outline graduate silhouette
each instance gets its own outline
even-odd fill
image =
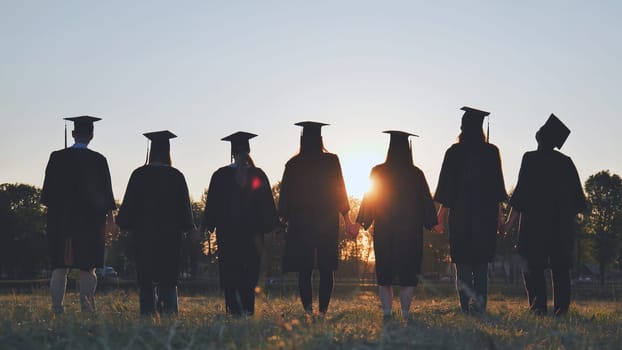
[[[199,231],[215,231],[217,239],[220,285],[225,295],[225,304],[227,312],[235,316],[253,315],[255,310],[255,290],[259,277],[261,256],[263,249],[264,235],[280,227],[270,183],[262,169],[256,167],[250,155],[249,140],[258,135],[240,131],[221,139],[231,143],[231,155],[233,163],[220,168],[212,175],[208,189],[205,209]]]
[[[300,152],[286,163],[282,179],[279,200],[279,212],[287,227],[283,266],[283,272],[298,272],[298,283],[301,301],[305,312],[313,313],[312,300],[312,271],[318,268],[320,275],[319,298],[319,313],[327,313],[333,287],[333,272],[338,267],[339,214],[345,218],[347,231],[358,232],[358,226],[352,223],[348,214],[350,209],[344,181],[338,156],[325,151],[320,129],[328,124],[311,121],[307,121],[294,124],[303,128],[300,140]]]
[[[423,253],[423,228],[433,229],[437,222],[435,208],[426,179],[422,171],[414,165],[411,148],[408,138],[416,135],[401,131],[384,131],[390,135],[389,147],[385,162],[374,167],[370,175],[372,187],[364,197],[356,220],[365,230],[374,225],[374,243],[376,278],[379,286],[379,293],[385,317],[391,315],[393,298],[392,285],[400,285],[400,300],[403,318],[408,317],[414,290],[418,283]]]
[[[523,275],[531,311],[541,316],[547,313],[547,296],[544,270],[550,268],[552,272],[554,299],[554,314],[559,315],[567,313],[570,302],[570,270],[573,259],[574,231],[574,221],[576,214],[586,210],[586,201],[575,165],[569,157],[556,150],[561,149],[571,131],[552,113],[543,126],[536,132],[537,150],[524,153],[522,160],[517,185],[509,201],[512,208],[511,214],[503,228],[504,233],[508,231],[520,216],[520,228],[518,246],[518,251],[524,263]]]
[[[76,143],[67,148],[66,125],[65,129],[65,149],[53,152],[47,164],[41,198],[41,203],[47,206],[47,233],[52,273],[50,283],[53,311],[61,314],[64,310],[64,299],[68,273],[70,268],[80,268],[80,301],[82,311],[94,311],[96,307],[94,295],[97,283],[95,267],[103,267],[104,263],[105,233],[118,234],[118,228],[115,224],[112,212],[116,207],[112,190],[110,175],[107,159],[102,155],[87,148],[94,135],[94,123],[102,118],[87,116],[63,118],[74,123],[72,135]]]
[[[501,214],[501,203],[507,198],[501,166],[500,154],[496,146],[490,144],[484,135],[482,126],[483,120],[491,113],[464,106],[459,141],[451,146],[445,154],[434,199],[441,204],[438,216],[437,232],[444,232],[444,219],[448,214],[450,233],[449,237],[451,258],[456,268],[456,281],[461,310],[466,313],[480,313],[485,311],[488,291],[487,270],[488,264],[494,258],[497,232],[503,221]]]
[[[150,140],[151,146],[147,156],[147,164],[134,170],[130,177],[117,220],[118,224],[131,233],[131,250],[136,261],[137,279],[139,290],[140,314],[149,315],[158,312],[162,314],[178,314],[177,288],[182,234],[195,230],[188,189],[184,176],[180,171],[173,167],[170,154],[170,139],[178,137],[167,130],[143,134]]]

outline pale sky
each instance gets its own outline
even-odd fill
[[[185,174],[192,196],[198,200],[214,171],[229,162],[229,144],[219,139],[240,129],[260,135],[251,141],[252,156],[273,183],[281,179],[285,162],[298,151],[300,129],[292,124],[306,119],[332,124],[323,131],[325,147],[340,157],[349,194],[360,197],[364,191],[371,166],[383,162],[388,144],[387,129],[405,130],[422,136],[413,140],[414,158],[434,192],[445,150],[456,140],[463,104],[491,112],[491,142],[500,147],[507,190],[515,185],[522,154],[535,148],[534,133],[553,112],[573,131],[561,151],[573,158],[583,182],[592,174],[604,169],[622,174],[621,142],[622,78],[622,1],[301,1],[52,1],[6,0],[0,2],[0,165],[0,183],[26,183],[41,187],[49,152],[63,147],[63,117],[89,114],[103,118],[95,127],[95,138],[90,147],[108,157],[115,195],[121,200],[132,170],[144,163],[147,141],[141,133],[167,129],[180,136],[171,142],[173,164]]]

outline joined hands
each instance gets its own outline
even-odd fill
[[[108,237],[109,237],[113,240],[117,239],[120,233],[120,228],[116,223],[112,222],[107,222],[105,227],[105,231]]]
[[[346,224],[346,237],[351,239],[355,239],[357,237],[360,230],[361,226],[360,224],[355,222],[355,223]]]

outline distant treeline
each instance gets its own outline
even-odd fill
[[[622,270],[622,178],[605,170],[590,176],[583,186],[590,206],[587,212],[578,216],[574,232],[568,232],[568,238],[575,241],[575,275],[591,273],[600,277],[602,284],[605,280],[610,269]],[[1,184],[0,189],[0,279],[13,279],[46,278],[49,270],[45,220],[46,208],[39,203],[41,189],[27,184]],[[356,240],[345,239],[345,228],[342,221],[341,226],[340,255],[341,261],[337,276],[344,278],[364,278],[373,279],[374,264],[373,253],[373,228],[359,235]],[[183,239],[181,258],[182,273],[180,277],[184,279],[203,278],[218,278],[218,248],[214,234],[203,243],[193,242],[188,235]],[[430,278],[442,278],[450,273],[448,234],[440,235],[425,230],[422,273]],[[508,282],[518,281],[520,262],[516,252],[518,228],[516,227],[505,236],[498,236],[496,258],[492,269]],[[132,278],[135,272],[130,246],[131,232],[122,232],[118,239],[107,242],[106,255],[106,265],[114,267],[122,277]],[[283,244],[278,235],[268,234],[265,239],[263,270],[267,281],[280,279]],[[192,203],[193,214],[197,223],[203,210],[206,198],[205,192],[201,199]],[[361,201],[356,198],[350,198],[351,215],[356,215]],[[279,182],[271,188],[276,202],[279,198]],[[585,266],[598,266],[598,271],[585,270]]]

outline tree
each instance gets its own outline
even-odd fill
[[[46,267],[48,259],[47,246],[45,235],[45,207],[40,204],[41,189],[25,184],[1,184],[0,189],[0,272],[6,273],[9,278],[18,278],[33,277],[39,269]]]
[[[585,223],[584,230],[594,238],[595,257],[600,265],[600,274],[601,284],[604,284],[605,278],[605,273],[607,266],[613,263],[619,251],[618,248],[620,244],[621,233],[620,228],[622,220],[622,179],[616,174],[612,174],[607,170],[596,173],[589,177],[585,184],[585,189],[589,205],[589,209]]]

